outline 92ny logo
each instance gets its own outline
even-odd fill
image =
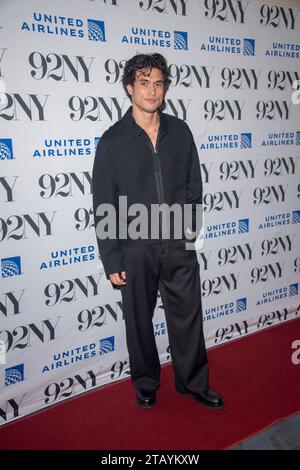
[[[21,240],[31,238],[33,233],[40,238],[44,236],[49,236],[53,235],[53,220],[57,211],[52,211],[52,214],[47,215],[45,212],[41,212],[34,215],[27,214],[17,215],[12,215],[5,219],[0,217],[0,244],[3,240],[7,241],[11,239],[16,240]]]
[[[260,24],[263,26],[270,26],[274,28],[283,28],[293,30],[295,29],[295,23],[300,10],[295,8],[295,9],[265,4],[261,6],[260,11],[261,18],[260,19]]]
[[[243,2],[240,0],[205,0],[204,2],[205,10],[205,17],[210,20],[218,20],[224,22],[228,22],[232,20],[236,23],[245,24],[245,13],[248,6],[250,2]]]
[[[172,11],[176,15],[186,16],[187,12],[187,6],[188,0],[144,0],[138,2],[139,6],[143,11],[147,11],[151,10],[160,13],[166,14]]]
[[[74,78],[77,82],[91,83],[90,74],[90,70],[95,57],[84,58],[83,56],[78,56],[70,57],[64,54],[49,53],[45,55],[37,51],[35,51],[30,54],[28,59],[32,69],[30,73],[35,80],[50,79],[57,81],[67,81]]]
[[[25,116],[32,121],[45,121],[46,119],[45,113],[47,101],[50,95],[45,95],[40,97],[36,94],[32,94],[22,95],[18,93],[0,93],[0,117],[8,121],[14,120],[18,121]]]

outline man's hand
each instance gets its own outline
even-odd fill
[[[109,274],[109,276],[110,280],[113,285],[121,286],[126,285],[126,272],[124,271],[120,273]]]

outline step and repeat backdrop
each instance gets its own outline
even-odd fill
[[[300,162],[300,12],[298,8],[244,0],[28,0],[0,0],[0,7],[0,323],[0,425],[100,386],[131,376],[126,346],[121,296],[106,279],[98,253],[93,222],[91,176],[96,146],[104,131],[123,116],[130,104],[120,84],[125,61],[137,53],[159,52],[167,58],[173,80],[165,100],[165,112],[185,120],[192,130],[198,148],[204,186],[204,228],[196,245],[201,277],[205,333],[208,349],[296,318],[300,311],[299,283],[300,261]],[[158,296],[153,325],[162,364],[171,360],[163,304]]]

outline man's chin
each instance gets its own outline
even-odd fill
[[[152,113],[156,112],[159,109],[160,105],[156,104],[155,105],[151,105],[145,106],[145,112]]]

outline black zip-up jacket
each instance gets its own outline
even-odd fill
[[[202,183],[200,167],[197,150],[190,129],[184,121],[164,113],[159,112],[160,118],[160,125],[155,150],[148,135],[135,121],[132,115],[132,107],[130,107],[122,119],[109,128],[103,135],[98,144],[93,170],[93,201],[95,228],[100,220],[106,216],[97,216],[97,207],[101,204],[108,203],[113,205],[118,218],[119,211],[119,196],[127,196],[128,209],[133,203],[141,203],[146,206],[150,214],[151,204],[180,204],[183,210],[183,204],[193,204],[193,221],[191,229],[195,231],[196,204],[202,204]],[[158,238],[121,239],[118,235],[119,225],[118,223],[116,239],[96,239],[106,275],[126,270],[122,259],[122,246],[133,246],[157,243],[161,242],[161,231]],[[138,214],[122,218],[122,222],[127,226]],[[169,239],[174,239],[174,231],[171,225]],[[180,238],[184,238],[186,227],[182,227],[183,233]],[[149,217],[149,234],[151,234],[151,225]]]

